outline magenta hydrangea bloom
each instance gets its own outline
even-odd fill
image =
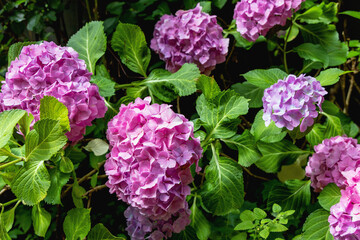
[[[217,24],[216,16],[201,12],[202,8],[199,3],[194,9],[184,11],[180,10],[176,12],[176,16],[170,15],[163,15],[160,20],[156,23],[150,47],[159,54],[160,58],[166,62],[166,69],[171,72],[175,72],[185,63],[195,63],[203,74],[209,75],[216,65],[225,61],[228,50],[229,38],[223,38],[222,33],[223,29]]]
[[[242,0],[237,3],[234,10],[234,14],[233,18],[236,20],[237,30],[244,38],[250,41],[256,41],[260,34],[265,36],[270,29],[276,25],[280,25],[284,26],[286,22],[287,18],[291,17],[293,13],[299,9],[303,0]]]
[[[186,196],[190,194],[190,187],[187,185],[193,181],[189,166],[196,163],[196,171],[200,170],[197,164],[202,155],[202,150],[199,138],[194,138],[193,131],[193,123],[189,121],[181,114],[177,114],[166,104],[150,104],[151,99],[148,97],[143,100],[139,98],[126,106],[122,105],[119,113],[108,123],[107,138],[110,144],[110,152],[104,167],[109,179],[106,184],[110,189],[110,193],[116,193],[118,198],[136,208],[142,216],[146,216],[152,221],[167,221],[178,214],[182,209],[187,209]]]
[[[153,220],[146,216],[141,214],[138,209],[131,206],[123,213],[127,219],[127,231],[132,240],[140,240],[144,239],[157,240],[161,240],[165,238],[170,238],[172,235],[172,233],[179,233],[184,230],[186,226],[190,224],[190,216],[191,212],[188,208],[186,203],[186,207],[184,209],[180,209],[176,214],[173,214],[167,221],[161,220],[157,221]]]
[[[358,184],[352,187],[348,187],[344,190],[341,190],[341,195],[340,202],[332,206],[330,210],[330,215],[328,221],[330,224],[330,232],[334,237],[335,240],[360,240],[360,185]]]
[[[91,122],[96,118],[103,118],[107,109],[104,100],[99,94],[98,86],[90,83],[91,74],[86,68],[85,61],[78,58],[78,53],[69,47],[61,47],[52,42],[44,42],[38,45],[30,45],[23,47],[19,57],[12,61],[7,73],[6,78],[1,88],[0,99],[0,111],[15,109],[23,109],[34,115],[35,121],[39,120],[40,116],[39,110],[40,100],[45,96],[52,96],[56,98],[68,108],[71,131],[66,134],[69,140],[75,142],[82,139],[86,126],[92,126]]]
[[[314,146],[315,153],[310,157],[306,169],[306,175],[311,178],[311,185],[315,190],[317,192],[321,191],[328,183],[335,183],[338,187],[343,188],[354,185],[359,180],[359,176],[355,176],[360,170],[356,170],[360,165],[360,146],[357,142],[357,140],[349,137],[341,136],[337,136],[329,139],[325,139],[321,144]]]
[[[315,104],[321,109],[321,105],[324,100],[324,95],[328,93],[315,78],[303,74],[298,77],[294,75],[288,75],[284,80],[280,80],[265,90],[263,98],[262,98],[264,110],[263,117],[266,126],[270,126],[271,120],[275,122],[276,126],[280,128],[285,127],[289,130],[291,130],[300,125],[300,131],[305,132],[308,126],[313,124],[313,119],[318,116]]]

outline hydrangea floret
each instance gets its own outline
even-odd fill
[[[143,100],[139,98],[126,106],[122,105],[119,113],[108,123],[107,138],[109,142],[111,151],[107,156],[107,160],[104,167],[109,179],[106,184],[110,189],[110,193],[116,193],[118,198],[129,204],[144,217],[151,222],[156,221],[159,225],[161,221],[170,228],[169,232],[185,228],[188,223],[183,226],[170,227],[166,222],[172,219],[183,211],[187,211],[188,206],[185,197],[190,194],[190,187],[187,185],[193,181],[190,169],[191,164],[196,164],[196,170],[199,171],[198,162],[202,155],[202,150],[199,138],[194,138],[193,131],[193,123],[187,120],[183,115],[174,113],[169,104],[150,104],[151,98],[147,97]],[[136,226],[128,220],[128,229],[144,229]],[[128,230],[132,235],[143,234],[145,230],[140,233]],[[137,215],[128,213],[136,219],[140,219]],[[164,229],[159,229],[164,233]],[[165,233],[166,237],[170,233]]]
[[[360,184],[355,184],[357,185],[347,187],[345,190],[341,190],[341,195],[340,202],[334,205],[330,209],[330,215],[328,219],[330,226],[330,232],[334,237],[335,240],[341,240],[360,239]]]
[[[216,16],[201,12],[202,8],[199,3],[194,9],[177,11],[175,16],[171,15],[163,15],[160,20],[156,23],[150,47],[159,54],[160,58],[166,62],[166,69],[171,72],[175,72],[185,63],[195,63],[203,74],[209,75],[216,65],[225,61],[228,51],[229,39],[222,36],[223,29],[217,24]]]
[[[266,89],[265,89],[263,98],[262,98],[264,110],[263,117],[266,126],[270,125],[271,121],[275,122],[276,126],[280,128],[285,127],[289,130],[292,130],[300,125],[300,131],[305,132],[308,127],[313,125],[314,121],[313,119],[318,116],[318,112],[316,109],[316,104],[321,109],[321,105],[324,100],[324,96],[327,92],[316,79],[310,76],[306,76],[303,74],[298,77],[290,74],[283,80],[279,79],[278,82]]]
[[[78,53],[74,51],[71,47],[61,47],[52,42],[45,42],[38,44],[24,46],[18,58],[11,62],[5,79],[1,88],[0,99],[0,111],[15,109],[23,109],[34,115],[34,121],[39,120],[40,116],[39,110],[40,100],[45,96],[52,96],[56,98],[68,108],[68,114],[70,123],[71,131],[66,134],[70,141],[76,142],[83,138],[85,132],[86,126],[91,126],[94,119],[104,117],[107,108],[103,99],[99,94],[98,86],[90,83],[91,74],[86,68],[85,61],[78,58]]]
[[[243,37],[249,41],[256,41],[260,35],[265,36],[270,29],[276,25],[280,25],[284,26],[286,22],[287,18],[291,17],[293,13],[300,9],[301,3],[305,0],[285,0],[281,1],[275,0],[242,0],[237,3],[234,10],[234,14],[233,18],[236,20],[237,30]]]
[[[339,187],[343,189],[349,186],[353,186],[360,178],[358,174],[360,171],[360,145],[358,144],[356,139],[344,136],[338,136],[326,139],[321,143],[315,146],[314,147],[315,152],[309,159],[308,164],[306,167],[306,175],[311,178],[311,185],[315,190],[317,192],[321,191],[324,187],[330,183],[334,183]]]

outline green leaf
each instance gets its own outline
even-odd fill
[[[262,155],[262,157],[255,163],[257,167],[264,171],[268,173],[275,173],[280,171],[281,165],[285,164],[288,165],[294,163],[299,156],[309,153],[300,149],[289,141],[287,140],[282,140],[281,142],[271,143],[267,143],[260,141],[257,144],[258,148]]]
[[[304,43],[292,49],[299,54],[298,55],[302,58],[316,62],[318,61],[322,63],[325,69],[328,66],[329,62],[329,58],[326,51],[320,44]]]
[[[256,225],[251,221],[244,221],[235,226],[234,230],[242,231],[252,229],[256,227]]]
[[[360,19],[360,12],[358,11],[343,11],[345,12],[341,12],[338,14],[342,14],[350,16],[355,18]]]
[[[99,92],[102,97],[110,97],[114,95],[115,95],[115,82],[105,77],[97,75],[91,77],[91,81],[90,82],[97,85],[99,88]]]
[[[11,188],[14,194],[21,200],[26,204],[31,206],[36,204],[45,198],[48,190],[50,186],[50,176],[44,164],[44,161],[27,161],[24,165],[20,170],[12,181]]]
[[[274,224],[269,224],[270,232],[283,232],[288,230],[288,228],[283,225],[279,223],[272,223]]]
[[[44,96],[40,101],[40,119],[47,119],[58,120],[60,123],[61,128],[64,130],[70,131],[70,125],[68,115],[68,110],[66,106],[62,103],[58,101],[55,97],[49,96]]]
[[[210,100],[216,97],[221,91],[216,81],[213,77],[209,77],[205,75],[202,74],[199,78],[197,82],[197,88],[200,89],[205,96],[206,99]]]
[[[79,208],[75,208],[70,210],[65,218],[63,225],[63,229],[67,240],[73,240],[84,239],[87,235],[90,230],[91,226],[90,213],[90,209]]]
[[[33,206],[32,211],[32,218],[34,230],[35,234],[42,237],[45,237],[45,235],[50,225],[51,221],[51,214],[48,212],[43,208],[41,208],[39,204],[37,204]]]
[[[195,230],[191,226],[187,226],[184,230],[179,233],[176,233],[172,235],[171,240],[198,240]]]
[[[325,132],[325,138],[330,138],[336,136],[342,135],[343,134],[343,130],[342,128],[340,119],[338,117],[330,115],[324,112],[322,114],[326,116],[327,118]]]
[[[100,156],[106,154],[109,149],[109,144],[103,140],[98,138],[90,141],[84,148],[86,150],[90,152],[93,152],[95,156]]]
[[[63,133],[62,129],[61,129],[59,121],[50,119],[42,119],[35,123],[32,131],[27,135],[25,143],[25,156],[28,161],[36,161],[47,160],[65,145],[67,141],[67,137]]]
[[[13,225],[14,221],[15,212],[17,205],[17,203],[14,207],[7,211],[2,214],[0,221],[3,221],[4,223],[5,230],[8,232],[10,231]]]
[[[250,134],[249,130],[245,130],[242,135],[236,135],[229,139],[222,139],[222,141],[226,143],[226,145],[232,149],[237,150],[238,152],[238,163],[244,167],[248,167],[257,161],[261,156],[256,147],[255,141],[253,136]]]
[[[117,26],[112,38],[111,43],[112,48],[118,53],[123,64],[125,64],[129,69],[146,77],[146,73],[151,57],[150,49],[147,46],[145,36],[139,26],[131,24],[125,23],[120,22]]]
[[[249,104],[249,108],[258,108],[263,106],[262,98],[264,93],[264,89],[254,85],[248,82],[244,82],[242,83],[237,83],[231,86],[231,89],[235,90],[238,93],[248,99],[250,99]]]
[[[60,162],[59,168],[61,172],[66,173],[70,173],[74,170],[74,166],[71,160],[67,157],[62,156]]]
[[[13,44],[9,47],[8,54],[8,64],[10,67],[11,62],[17,58],[20,54],[23,47],[26,46],[33,44],[35,44],[38,42],[18,42]]]
[[[309,43],[319,44],[325,49],[328,54],[329,60],[329,66],[337,66],[345,62],[347,58],[347,54],[348,50],[347,46],[340,41],[338,33],[334,25],[330,24],[329,25],[323,24],[314,24],[302,25],[296,24],[299,28],[304,38],[305,42],[311,42]]]
[[[27,135],[30,131],[30,127],[33,120],[34,120],[34,116],[30,113],[26,114],[20,119],[18,123],[20,127],[20,131],[25,135],[23,136],[27,136]]]
[[[176,98],[176,95],[183,96],[187,96],[193,94],[196,90],[196,81],[200,76],[200,72],[195,64],[185,63],[177,72],[171,73],[163,69],[156,69],[151,72],[148,78],[143,81],[143,85],[147,86],[149,89],[155,96],[164,101],[169,102]]]
[[[228,91],[221,92],[216,98],[211,101],[206,100],[205,96],[201,95],[196,102],[196,109],[200,117],[202,124],[208,133],[208,137],[219,138],[229,138],[236,134],[238,121],[237,118],[241,115],[245,115],[248,111],[248,100],[240,96],[232,90],[226,90]]]
[[[259,208],[254,208],[254,210],[253,210],[255,218],[259,220],[263,219],[267,217],[267,215],[265,211]]]
[[[318,197],[319,202],[320,204],[325,210],[330,211],[331,206],[335,205],[336,204],[340,201],[341,195],[340,188],[333,183],[330,183],[323,189]]]
[[[273,213],[277,213],[281,212],[282,209],[281,206],[275,203],[274,203],[272,207],[272,211]]]
[[[253,212],[249,210],[244,210],[242,213],[241,211],[240,218],[243,222],[246,221],[254,221],[256,218],[254,212]]]
[[[263,110],[260,110],[255,117],[254,121],[251,128],[250,132],[254,137],[256,142],[260,140],[264,142],[270,143],[277,142],[281,141],[286,135],[286,131],[282,132],[281,128],[276,127],[275,122],[271,121],[270,125],[267,127],[265,126],[265,122],[262,117],[263,115]]]
[[[322,142],[325,138],[325,131],[326,127],[318,123],[316,123],[311,130],[306,136],[307,141],[313,146],[317,145]]]
[[[106,37],[104,31],[103,22],[99,21],[93,21],[88,23],[83,27],[68,40],[67,46],[72,47],[75,51],[79,53],[79,58],[84,60],[86,64],[88,70],[94,74],[95,74],[95,67],[96,63],[104,54],[106,50],[106,42],[107,44]]]
[[[123,237],[116,237],[110,233],[110,232],[102,223],[98,223],[92,228],[87,237],[88,240],[125,240],[125,238]]]
[[[68,181],[70,177],[70,174],[66,174],[61,172],[59,169],[55,168],[49,170],[50,178],[51,183],[49,188],[45,199],[44,199],[46,203],[55,205],[56,204],[61,204],[61,200],[60,195],[61,197],[61,191],[63,187]]]
[[[194,228],[196,232],[197,237],[201,240],[204,240],[208,239],[211,233],[211,227],[209,222],[200,209],[195,205],[197,205],[196,203],[197,197],[195,197],[194,200],[193,204],[190,209],[191,210],[191,214],[190,217],[191,221],[190,226]]]
[[[337,68],[331,68],[320,72],[320,73],[316,78],[321,84],[323,86],[327,86],[332,85],[338,82],[340,78],[340,76],[346,73],[342,70]]]
[[[3,214],[1,210],[0,213],[0,239],[7,240],[11,240],[10,236],[8,234],[6,229],[5,228],[3,218]]]
[[[83,196],[86,192],[86,190],[76,182],[75,182],[72,188],[72,197],[75,207],[79,208],[83,208],[84,207],[83,200],[84,197]]]
[[[263,89],[265,89],[278,82],[279,79],[284,79],[288,74],[281,70],[276,68],[271,68],[273,69],[268,69],[266,70],[262,69],[258,69],[252,70],[244,74],[243,75],[246,80],[250,83]]]
[[[301,240],[332,240],[334,239],[329,230],[329,221],[328,223],[329,212],[322,209],[318,209],[309,215],[306,220],[304,225],[303,226],[303,234]]]
[[[11,137],[13,133],[14,128],[21,118],[25,115],[26,111],[15,109],[17,110],[13,110],[5,111],[0,113],[0,148],[2,148],[7,144]]]
[[[215,4],[213,5],[220,9],[222,9],[226,3],[228,1],[226,0],[215,0],[211,3]]]
[[[305,22],[310,24],[314,23],[318,23],[319,21],[319,19],[323,13],[323,12],[322,8],[318,5],[315,5],[303,13],[298,15],[297,15],[296,19],[300,20],[301,22]]]
[[[259,234],[262,238],[267,239],[270,233],[269,228],[270,227],[265,226],[265,228],[259,232]]]
[[[225,215],[233,210],[241,207],[244,201],[244,196],[243,179],[242,170],[241,166],[232,160],[224,157],[219,157],[218,153],[215,153],[215,146],[211,143],[211,147],[213,151],[213,156],[210,162],[205,171],[206,176],[206,180],[200,192],[202,199],[203,205],[211,212],[215,215]]]
[[[270,208],[275,203],[279,204],[282,207],[283,211],[290,210],[295,210],[299,217],[310,203],[311,198],[310,185],[310,181],[291,180],[287,180],[282,186],[273,187],[269,194],[267,203],[267,207]]]

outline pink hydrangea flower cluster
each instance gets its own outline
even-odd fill
[[[6,78],[1,88],[0,99],[0,111],[12,109],[23,109],[34,115],[34,120],[37,121],[40,117],[39,108],[41,99],[45,96],[52,96],[56,98],[68,108],[71,131],[66,134],[69,140],[75,142],[82,139],[86,126],[91,126],[92,119],[105,117],[104,116],[107,109],[105,105],[104,100],[99,94],[98,86],[90,83],[91,74],[86,68],[85,61],[78,58],[78,53],[69,47],[61,47],[52,42],[44,42],[38,45],[30,45],[23,48],[18,58],[12,62],[6,74]]]
[[[306,171],[306,175],[311,178],[311,185],[316,192],[320,192],[324,187],[330,183],[335,183],[338,187],[343,188],[353,184],[357,180],[353,178],[360,169],[356,169],[360,167],[360,146],[357,142],[357,140],[349,137],[341,136],[337,136],[329,139],[326,139],[321,143],[314,147],[315,153],[311,156],[305,169]]]
[[[330,210],[330,215],[328,219],[330,226],[330,232],[334,237],[335,240],[356,240],[360,239],[360,184],[357,184],[353,186],[348,186],[345,190],[341,190],[341,195],[340,202],[332,206]]]
[[[233,17],[236,21],[237,26],[237,30],[243,37],[249,41],[256,41],[260,34],[261,35],[265,36],[270,29],[276,25],[280,25],[284,26],[286,22],[287,18],[291,17],[293,13],[299,9],[303,0],[242,0],[236,4]]]
[[[166,236],[183,229],[190,223],[182,220],[180,225],[178,221],[170,222],[179,215],[181,220],[188,209],[186,198],[190,193],[189,185],[193,180],[190,170],[190,166],[195,163],[197,171],[201,169],[197,165],[202,155],[202,150],[199,138],[194,138],[193,131],[193,123],[187,120],[183,115],[174,113],[168,104],[150,104],[151,100],[149,96],[143,100],[139,98],[126,106],[122,105],[119,113],[108,123],[107,138],[110,144],[110,149],[105,166],[105,171],[108,176],[107,185],[110,189],[110,193],[116,193],[118,198],[131,205],[133,210],[128,210],[127,215],[132,217],[128,217],[128,232],[134,239],[151,231],[149,226],[156,222],[158,230]],[[159,227],[162,222],[164,227]],[[136,210],[138,214],[132,212]]]
[[[156,23],[153,35],[154,37],[151,41],[151,48],[160,55],[160,58],[166,62],[166,69],[171,72],[175,72],[185,63],[195,63],[203,74],[209,75],[216,65],[225,61],[228,50],[229,38],[223,38],[222,33],[223,29],[217,24],[216,16],[201,12],[202,8],[199,3],[195,8],[187,11],[182,10],[176,11],[176,16],[170,15],[163,15],[160,20]]]
[[[360,144],[358,144],[356,139],[344,136],[338,136],[326,139],[321,143],[314,147],[315,152],[309,160],[306,170],[306,175],[311,178],[311,184],[317,193],[330,183],[334,183],[341,188],[341,195],[340,202],[332,206],[330,210],[330,215],[328,219],[330,226],[330,231],[335,240],[341,240],[360,239]]]
[[[289,131],[300,125],[300,131],[305,132],[308,126],[313,125],[313,118],[317,117],[318,115],[315,104],[321,109],[321,105],[324,100],[324,96],[327,92],[315,78],[303,74],[298,77],[294,75],[288,75],[284,80],[280,80],[265,90],[263,98],[262,98],[264,110],[263,117],[266,126],[270,125],[272,119],[275,123],[278,128],[286,127]]]

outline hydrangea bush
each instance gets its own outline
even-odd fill
[[[298,0],[184,1],[136,1],[86,1],[84,13],[81,1],[65,5],[60,0],[43,4],[43,12],[34,1],[9,1],[0,5],[1,19],[9,19],[0,23],[0,224],[0,239],[107,239],[160,239],[224,240],[247,239],[339,240],[360,239],[360,151],[357,106],[360,101],[359,75],[360,39],[353,32],[359,12],[354,11],[347,1]],[[69,13],[83,25],[80,29],[75,21],[68,19]],[[71,36],[66,35],[78,27],[78,31]]]

